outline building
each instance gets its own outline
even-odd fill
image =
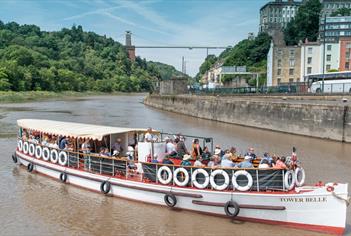
[[[274,33],[277,29],[280,30],[286,26],[289,21],[294,18],[299,6],[302,4],[302,1],[286,0],[274,0],[276,1],[271,1],[261,7],[260,12],[260,21],[259,32],[266,32],[272,36],[274,36]]]
[[[326,19],[325,20],[321,20],[320,25],[320,39],[322,43],[324,40],[324,34],[325,36],[325,41],[328,43],[335,43],[339,42],[339,37],[350,36],[351,36],[351,16],[340,16],[336,17],[326,17]],[[326,24],[326,27],[324,27],[324,24]],[[324,31],[325,28],[325,33]]]
[[[339,67],[340,71],[351,71],[351,37],[340,37],[340,62]]]
[[[168,80],[164,80],[160,81],[160,87],[159,92],[162,96],[163,94],[168,95],[184,94],[188,93],[188,82],[187,78],[183,77],[174,77]]]
[[[288,83],[301,82],[301,46],[277,46],[272,43],[270,50],[268,54],[267,62],[267,86],[276,86],[283,83]]]
[[[323,13],[327,15],[328,16],[330,16],[332,13],[341,8],[351,8],[351,1],[349,0],[321,0],[321,2],[323,6]]]

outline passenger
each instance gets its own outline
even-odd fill
[[[54,138],[52,139],[51,148],[58,149],[59,149],[59,145],[57,143],[56,138]]]
[[[247,150],[249,151],[244,155],[246,156],[250,156],[252,160],[255,160],[256,158],[256,154],[254,153],[254,149],[255,148],[251,147]]]
[[[213,156],[215,157],[214,160],[214,165],[213,166],[214,168],[222,166],[221,165],[221,157],[218,155]]]
[[[270,168],[269,161],[266,159],[262,159],[258,167],[259,168]]]
[[[199,143],[199,140],[198,139],[194,139],[192,145],[192,154],[191,154],[193,158],[197,158],[197,157],[202,155],[202,149]]]
[[[220,145],[216,145],[215,148],[214,154],[217,155],[219,155],[221,157],[225,154],[223,150],[221,149]]]
[[[115,156],[119,156],[123,151],[122,142],[121,144],[122,140],[119,138],[117,138],[115,143],[112,145],[113,155]]]
[[[244,159],[245,160],[241,162],[235,167],[242,168],[253,168],[253,164],[251,162],[252,157],[250,156],[245,156]]]
[[[234,156],[232,157],[237,157],[237,152],[236,148],[232,146],[230,149],[230,153]]]
[[[279,169],[287,169],[287,167],[285,163],[286,159],[283,155],[281,158],[278,158],[274,167],[274,168]]]
[[[62,150],[66,149],[67,147],[68,149],[68,141],[65,135],[60,141],[59,144],[59,148]]]
[[[211,156],[211,152],[210,154],[209,150],[207,146],[205,146],[202,154],[202,158],[205,162],[206,161],[210,160]]]
[[[176,147],[175,145],[169,137],[167,137],[165,138],[166,144],[166,152],[168,155],[172,155],[172,156],[176,154],[177,153],[176,151]]]
[[[144,142],[152,142],[153,140],[152,129],[150,126],[147,130],[147,132],[145,134]]]
[[[214,161],[216,157],[216,155],[214,155],[210,157],[210,161],[208,162],[207,166],[212,168],[213,166],[214,168],[215,162]]]
[[[196,161],[194,162],[194,166],[199,167],[204,167],[205,165],[201,162],[203,161],[202,156],[198,156]]]
[[[175,164],[170,160],[168,156],[165,156],[162,162],[162,164],[166,164],[173,165]]]
[[[269,166],[273,166],[272,165],[273,158],[271,157],[270,157],[269,153],[265,152],[262,159],[261,158],[260,164],[262,164],[265,159],[267,161]]]
[[[223,157],[221,163],[221,167],[226,168],[230,168],[235,166],[233,162],[231,160],[232,154],[226,153]]]
[[[183,156],[183,161],[179,164],[182,166],[191,166],[192,165],[190,161],[191,157],[190,155],[186,154]]]
[[[185,144],[184,141],[183,141],[179,138],[178,137],[175,139],[176,147],[176,152],[179,154],[177,155],[183,156],[181,155],[189,154]]]

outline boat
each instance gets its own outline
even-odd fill
[[[252,168],[213,168],[189,166],[182,166],[172,157],[175,164],[155,163],[154,158],[164,155],[165,149],[164,135],[169,135],[153,129],[133,128],[121,128],[68,122],[34,119],[21,119],[17,121],[19,127],[18,132],[17,149],[12,156],[14,162],[24,167],[31,173],[39,173],[50,177],[65,184],[70,184],[107,195],[178,209],[193,211],[203,214],[209,214],[237,220],[281,225],[308,230],[338,234],[343,234],[345,229],[347,208],[350,202],[347,183],[319,183],[315,185],[305,185],[305,171],[301,166],[294,169]],[[81,149],[83,142],[89,143],[93,146],[103,146],[108,147],[109,154],[88,152]],[[115,153],[111,157],[113,142],[119,139],[120,153]],[[213,138],[199,137],[202,141],[213,149]],[[70,140],[70,146],[59,147],[63,138]],[[146,140],[146,133],[152,134],[152,140]],[[50,139],[56,143],[49,143]]]

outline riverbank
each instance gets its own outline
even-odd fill
[[[69,91],[58,92],[42,91],[26,91],[22,92],[6,91],[1,91],[0,94],[0,104],[3,103],[18,103],[32,101],[38,101],[54,99],[65,99],[81,97],[96,96],[105,96],[107,95],[112,96],[128,94],[130,93],[115,92],[111,93],[107,93],[92,91],[81,92]]]
[[[304,99],[281,98],[263,97],[233,97],[182,95],[175,96],[165,95],[149,95],[144,100],[144,104],[161,109],[201,118],[234,124],[282,132],[345,142],[351,142],[351,118],[350,99],[345,102],[340,98],[321,99],[317,100],[315,96],[311,101],[308,97]]]

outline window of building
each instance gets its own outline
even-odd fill
[[[295,65],[295,60],[294,59],[290,59],[289,61],[289,65],[290,67],[294,67]]]
[[[329,71],[331,69],[331,65],[327,64],[329,65],[326,65],[326,71]]]
[[[280,66],[281,68],[281,59],[278,59],[278,64],[277,62],[279,68]]]
[[[278,86],[281,82],[281,78],[278,78],[277,80]]]
[[[345,69],[350,69],[349,66],[350,68],[349,62],[345,62]]]
[[[347,49],[350,49],[351,47],[351,43],[347,43],[346,46]]]
[[[281,75],[281,69],[278,69],[277,71],[277,75]]]
[[[312,54],[313,53],[313,49],[314,48],[310,47],[308,49],[308,54]]]
[[[289,83],[293,83],[294,81],[293,77],[292,79],[291,77],[289,80]]]
[[[294,69],[289,69],[289,75],[294,75]]]
[[[312,67],[308,67],[307,70],[307,74],[311,74],[312,72]]]
[[[331,55],[329,53],[326,58],[327,61],[331,61]]]
[[[307,59],[307,63],[310,64],[312,63],[312,57],[308,57]]]
[[[294,49],[290,49],[289,53],[290,57],[294,57],[295,55],[295,50]]]
[[[332,45],[327,45],[327,50],[330,51],[332,50]]]

